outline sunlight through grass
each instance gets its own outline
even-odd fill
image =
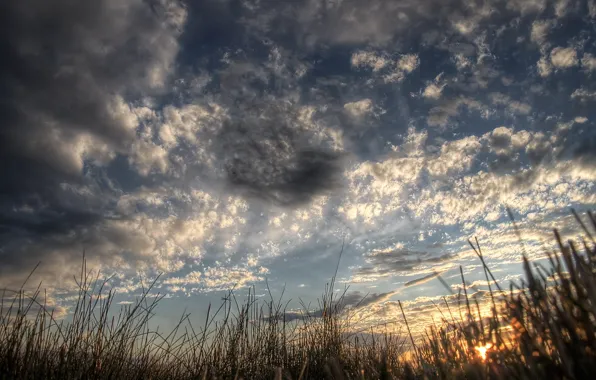
[[[106,282],[89,276],[84,263],[79,280],[79,296],[67,320],[59,320],[42,300],[40,288],[33,292],[4,292],[0,309],[0,377],[12,379],[112,379],[116,378],[155,379],[282,379],[356,379],[451,379],[556,378],[577,379],[594,377],[596,369],[596,243],[586,225],[582,223],[586,236],[582,242],[583,252],[572,242],[563,243],[555,230],[555,237],[559,245],[559,252],[546,252],[552,267],[532,266],[522,252],[525,277],[519,284],[512,283],[506,291],[494,278],[478,242],[471,244],[483,267],[487,282],[491,284],[488,294],[489,310],[480,308],[478,300],[469,296],[462,270],[462,292],[454,298],[456,305],[437,306],[444,317],[438,324],[429,326],[426,336],[417,339],[409,333],[408,322],[402,307],[403,330],[409,334],[393,334],[379,327],[361,330],[344,302],[345,292],[335,292],[335,275],[325,288],[316,311],[306,307],[302,313],[288,313],[285,303],[270,296],[268,300],[259,299],[252,288],[243,303],[230,291],[218,308],[209,307],[208,316],[202,325],[195,325],[187,315],[182,316],[177,326],[169,334],[148,327],[161,296],[152,294],[153,284],[146,288],[136,303],[124,306],[115,314],[112,305],[115,294],[104,289]],[[589,213],[591,228],[596,231],[596,219]]]
[[[487,351],[493,347],[493,344],[491,343],[487,343],[486,345],[482,346],[477,346],[473,348],[478,352],[478,354],[483,361],[485,361],[487,357]]]

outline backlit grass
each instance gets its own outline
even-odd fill
[[[397,323],[402,325],[403,334],[393,334],[381,326],[363,331],[343,301],[344,293],[335,293],[335,275],[322,293],[316,313],[305,309],[300,317],[287,318],[286,303],[273,297],[257,298],[253,290],[241,301],[230,291],[218,307],[209,306],[207,319],[198,324],[185,314],[174,329],[166,332],[150,328],[150,321],[161,298],[149,284],[135,304],[119,308],[113,305],[115,295],[99,277],[91,278],[84,264],[78,278],[78,298],[67,319],[57,319],[45,303],[41,287],[33,293],[4,290],[0,310],[0,376],[6,379],[317,379],[465,378],[472,379],[553,378],[584,379],[596,376],[596,246],[593,235],[596,230],[596,219],[589,213],[589,223],[585,225],[577,215],[586,239],[579,242],[563,242],[556,231],[554,235],[559,247],[557,251],[547,252],[550,267],[535,265],[526,260],[522,247],[524,280],[517,284],[499,284],[493,276],[478,242],[470,242],[480,261],[489,287],[488,308],[481,308],[476,298],[469,296],[462,270],[462,288],[455,308],[447,302],[435,305],[443,317],[435,326],[429,326],[424,337],[412,337],[404,312]]]

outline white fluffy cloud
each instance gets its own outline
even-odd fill
[[[159,135],[164,144],[168,146],[177,145],[178,141],[182,140],[195,146],[199,143],[198,139],[202,132],[206,130],[216,130],[226,118],[226,112],[222,107],[214,103],[206,105],[191,104],[178,108],[171,106],[164,107],[163,116],[164,121],[159,128]]]
[[[407,54],[400,57],[397,63],[397,68],[402,71],[406,73],[409,73],[413,71],[418,67],[420,62],[419,57],[415,54]]]
[[[436,100],[440,98],[442,93],[442,91],[445,86],[446,85],[440,85],[433,83],[429,83],[425,88],[422,94],[425,98],[432,99]]]
[[[390,60],[382,56],[369,51],[359,51],[352,54],[351,61],[352,66],[357,67],[366,67],[370,68],[374,71],[378,71],[384,68],[390,64]]]
[[[348,113],[354,117],[359,118],[371,113],[373,109],[373,104],[371,99],[364,99],[357,101],[344,104],[344,108]]]
[[[572,47],[562,48],[564,47],[557,47],[551,50],[550,59],[552,64],[555,68],[564,69],[570,68],[575,66],[578,64],[577,51]]]
[[[545,77],[549,76],[554,71],[558,69],[563,70],[577,66],[580,62],[577,56],[577,51],[572,47],[562,48],[564,47],[556,47],[551,50],[549,55],[543,55],[537,63],[537,69],[540,76]],[[543,52],[547,54],[549,53]]]
[[[587,53],[585,54],[584,54],[581,60],[581,64],[584,69],[591,72],[596,70],[596,57],[591,54]]]
[[[406,76],[408,74],[417,69],[420,63],[419,57],[415,54],[405,54],[400,57],[397,61],[394,69],[393,69],[383,76],[386,83],[401,82]]]
[[[551,20],[538,20],[533,22],[531,30],[531,40],[542,48],[548,47],[548,36],[552,27],[555,25]]]
[[[538,62],[537,61],[537,66],[538,72],[541,77],[546,77],[550,75],[552,73],[553,69],[552,65],[550,63],[547,58],[543,57],[542,56]]]
[[[596,171],[579,165],[572,160],[538,166],[527,166],[516,162],[521,154],[540,158],[544,154],[550,152],[554,154],[559,151],[558,140],[548,139],[544,133],[500,127],[478,138],[473,136],[440,143],[438,151],[428,140],[428,135],[411,129],[405,139],[403,144],[394,148],[394,152],[376,163],[366,162],[349,171],[351,195],[340,210],[348,220],[373,223],[407,206],[417,217],[426,218],[439,225],[450,225],[478,219],[487,214],[499,210],[502,205],[508,205],[522,214],[541,210],[548,212],[571,202],[590,205],[594,198],[588,190],[589,185],[585,183],[596,175]],[[480,153],[487,150],[493,154],[514,160],[513,172],[484,171],[470,172],[472,165],[479,161]],[[561,184],[568,184],[576,189],[572,192],[562,193],[554,198],[551,189]],[[422,185],[424,177],[437,185]],[[545,203],[536,202],[538,198]]]
[[[235,266],[229,267],[225,266],[221,265],[214,267],[210,267],[202,271],[193,271],[181,277],[170,277],[162,282],[170,287],[168,287],[170,291],[182,291],[187,293],[197,291],[203,292],[220,291],[226,291],[232,289],[241,289],[245,287],[265,280],[265,275],[269,272],[267,268],[261,267],[256,268]]]
[[[393,83],[400,82],[410,73],[417,69],[420,63],[419,58],[417,54],[401,54],[397,60],[388,58],[388,53],[377,53],[370,51],[357,51],[351,55],[351,65],[355,68],[365,68],[372,69],[373,73],[380,74],[385,83]]]

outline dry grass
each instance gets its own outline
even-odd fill
[[[596,231],[596,219],[589,213],[590,227],[582,224],[588,241],[581,241],[581,249],[572,242],[563,243],[555,231],[560,250],[548,253],[550,268],[534,266],[524,257],[523,267],[526,277],[522,283],[504,290],[494,279],[477,242],[471,244],[483,265],[490,294],[491,312],[482,316],[476,299],[468,296],[464,278],[458,310],[451,310],[449,304],[436,306],[445,314],[441,325],[429,327],[427,334],[422,340],[409,336],[396,336],[379,329],[368,334],[353,334],[357,323],[343,306],[344,293],[334,293],[335,275],[320,298],[318,313],[305,312],[303,317],[288,319],[286,304],[270,296],[267,300],[258,300],[253,291],[240,303],[231,291],[217,309],[209,308],[208,316],[202,325],[194,325],[188,315],[183,315],[175,328],[167,333],[151,329],[149,322],[161,297],[153,294],[153,284],[146,288],[137,303],[123,307],[114,315],[114,295],[97,276],[91,280],[84,264],[78,280],[78,299],[67,322],[57,320],[41,300],[40,288],[31,295],[24,291],[4,292],[0,309],[0,378],[7,379],[316,379],[466,378],[470,379],[553,378],[584,379],[596,375],[596,245],[591,231]],[[460,312],[464,319],[452,317]]]

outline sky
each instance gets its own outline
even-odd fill
[[[479,298],[486,287],[483,270],[466,240],[477,237],[498,281],[520,280],[523,249],[532,260],[543,260],[543,249],[552,245],[552,228],[559,226],[567,237],[577,236],[570,210],[586,211],[594,207],[596,171],[596,1],[554,0],[401,0],[209,0],[193,1],[163,0],[19,0],[0,4],[0,286],[16,290],[39,262],[28,285],[44,284],[52,304],[67,313],[84,254],[88,268],[102,271],[121,304],[131,303],[158,274],[155,290],[166,295],[156,319],[167,326],[187,309],[199,318],[233,286],[241,296],[252,285],[258,295],[284,292],[285,299],[315,304],[335,270],[343,246],[336,287],[349,286],[346,302],[359,307],[373,323],[398,320],[397,300],[402,300],[415,329],[422,329],[435,319],[433,302],[451,293],[433,274],[436,270],[452,292],[461,288],[460,266]],[[526,244],[522,247],[505,212],[510,207]]]

